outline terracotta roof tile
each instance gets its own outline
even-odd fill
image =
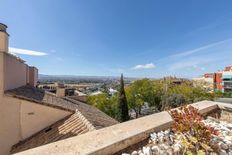
[[[44,129],[28,138],[18,143],[13,146],[12,147],[11,153],[21,152],[22,151],[36,147],[50,143],[68,138],[82,134],[87,132],[91,130],[86,126],[86,125],[80,118],[77,113],[75,113],[63,119]]]
[[[30,85],[26,85],[18,88],[6,91],[5,94],[21,99],[26,100],[37,103],[53,107],[58,108],[64,110],[72,111],[74,112],[77,108],[77,106],[67,101],[57,97],[53,94],[31,86]]]
[[[97,129],[113,125],[118,123],[118,121],[117,121],[106,114],[98,109],[86,103],[81,102],[67,97],[64,98],[64,99],[77,105],[77,108],[80,113]]]

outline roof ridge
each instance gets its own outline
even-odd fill
[[[76,111],[77,112],[75,112],[79,118],[79,119],[83,120],[82,121],[90,131],[95,130],[97,129],[92,125],[94,124],[90,123],[91,122],[87,120],[77,108]]]

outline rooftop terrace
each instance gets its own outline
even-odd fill
[[[37,155],[41,154],[45,155],[56,154],[56,155],[63,154],[93,154],[97,155],[108,154],[114,154],[119,152],[129,147],[139,143],[149,138],[150,134],[154,132],[158,132],[162,130],[165,130],[170,128],[173,122],[172,118],[168,112],[164,111],[159,113],[122,123],[101,129],[89,132],[85,134],[63,140],[39,147],[22,152],[17,155]],[[208,101],[203,101],[192,104],[192,106],[198,109],[200,113],[204,116],[212,116],[218,118],[222,118],[226,119],[230,118],[226,112],[232,111],[232,104],[228,104],[224,103]]]

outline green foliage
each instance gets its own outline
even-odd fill
[[[163,95],[162,98],[161,102],[163,107],[161,108],[163,109],[167,108],[169,109],[178,107],[186,103],[184,96],[181,94],[171,94],[169,95]]]
[[[126,88],[126,93],[128,100],[129,108],[134,110],[136,112],[136,116],[137,118],[141,111],[141,108],[144,104],[146,101],[149,105],[150,106],[155,106],[155,105],[160,103],[160,97],[158,92],[159,92],[158,88],[156,91],[152,81],[148,79],[141,79],[143,80],[138,80],[136,81]]]
[[[224,94],[223,92],[223,97],[232,98],[232,92],[225,92]]]
[[[117,117],[120,122],[124,122],[128,120],[129,120],[128,107],[126,95],[124,88],[124,84],[123,75],[121,75],[120,85],[119,98],[118,111],[117,113],[118,117]]]
[[[202,153],[202,151],[200,152],[198,151],[203,150],[207,152],[213,149],[208,145],[210,140],[213,135],[218,135],[218,131],[211,127],[206,126],[202,121],[202,118],[199,113],[197,109],[191,106],[186,106],[181,108],[180,107],[180,111],[176,110],[169,111],[174,121],[173,125],[172,126],[172,130],[176,133],[180,135],[180,139],[184,145],[185,149],[185,152],[190,153],[196,154],[197,153]]]
[[[109,94],[109,90],[106,84],[103,84],[101,87],[102,92],[106,94]]]
[[[114,118],[116,118],[121,122],[121,114],[125,112],[125,117],[127,117],[126,110],[122,112],[122,109],[129,109],[127,110],[134,109],[137,118],[141,113],[141,109],[145,102],[149,104],[153,112],[158,112],[166,109],[175,108],[184,105],[193,103],[198,101],[207,100],[212,100],[216,97],[221,97],[223,94],[219,92],[211,93],[207,92],[204,88],[197,87],[193,87],[193,83],[190,81],[185,81],[180,83],[176,83],[171,79],[152,80],[144,78],[146,79],[137,80],[125,88],[120,86],[120,92],[115,95],[114,97],[108,96],[108,92],[106,90],[105,94],[94,96],[89,97],[89,103],[95,106],[107,114]],[[102,88],[106,89],[109,86],[103,85]],[[126,106],[128,102],[128,107]],[[121,107],[125,106],[125,108]]]
[[[117,97],[119,96],[115,95],[114,97],[108,97],[107,94],[100,94],[98,95],[90,96],[89,95],[87,99],[88,103],[92,105],[105,113],[113,118],[116,118],[117,116],[117,105],[116,103],[118,102],[118,98]]]
[[[169,94],[182,94],[184,97],[187,103],[192,103],[204,100],[213,100],[214,98],[214,94],[212,93],[208,93],[205,89],[198,87],[193,87],[192,83],[191,82],[187,82],[179,85],[174,86],[176,87],[171,87],[169,90]]]
[[[215,91],[214,94],[215,98],[217,98],[224,97],[222,92],[220,91]]]

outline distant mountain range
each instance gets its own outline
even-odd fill
[[[98,80],[96,81],[100,80],[102,81],[115,80],[119,80],[120,77],[112,76],[85,76],[79,75],[81,76],[77,75],[49,75],[39,74],[38,80],[39,79],[41,81],[64,81],[69,80],[67,81],[82,80],[80,81],[85,80],[86,82],[86,80],[90,81],[88,80],[95,80],[93,81]],[[125,80],[133,81],[139,79],[139,78],[128,77],[124,77],[124,81]]]

